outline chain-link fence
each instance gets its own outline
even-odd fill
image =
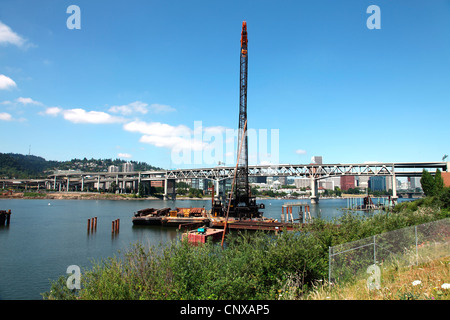
[[[334,283],[344,280],[354,280],[371,277],[378,276],[382,269],[394,264],[399,267],[422,263],[430,259],[434,259],[450,255],[450,219],[449,218],[397,230],[377,235],[356,241],[334,246],[329,248],[329,282]]]

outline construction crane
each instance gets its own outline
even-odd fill
[[[237,203],[243,203],[247,204],[248,199],[247,199],[250,193],[248,179],[248,142],[245,124],[247,120],[247,88],[248,66],[248,49],[247,26],[244,20],[242,27],[241,37],[240,64],[240,88],[238,134],[238,164],[236,176],[235,188],[236,192],[235,195]],[[242,150],[239,154],[239,147]]]
[[[256,198],[251,196],[251,192],[248,179],[248,151],[247,128],[247,86],[248,64],[248,49],[247,26],[245,20],[242,25],[240,55],[240,88],[239,111],[238,134],[238,157],[236,165],[234,178],[232,184],[232,191],[226,199],[224,204],[220,201],[213,201],[212,208],[212,212],[214,216],[221,215],[240,219],[253,218],[262,218],[262,213],[258,209],[264,209],[264,204],[256,205]]]
[[[248,179],[248,147],[247,130],[248,126],[247,121],[247,90],[248,68],[248,48],[247,25],[245,21],[242,23],[240,55],[240,87],[239,110],[238,135],[238,155],[234,186],[234,194],[230,199],[228,204],[229,208],[229,216],[237,218],[249,218],[262,217],[262,213],[258,210],[264,208],[264,205],[256,205],[256,198],[251,196],[251,192]]]

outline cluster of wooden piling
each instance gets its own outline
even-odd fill
[[[113,220],[112,223],[111,232],[114,234],[119,232],[120,224],[120,219],[115,219],[117,220]]]
[[[97,217],[93,217],[95,218],[91,218],[87,220],[87,230],[88,232],[92,232],[97,230]]]
[[[95,231],[97,231],[97,217],[94,217],[87,220],[87,229],[88,233]],[[114,235],[115,234],[119,232],[120,223],[120,219],[117,219],[112,221],[112,224],[111,231]]]
[[[10,223],[11,210],[5,211],[7,210],[0,210],[0,226],[4,226],[6,224],[7,227],[8,225],[9,227]]]
[[[294,221],[299,221],[299,223],[304,223],[307,219],[311,220],[310,208],[309,204],[301,203],[288,203],[290,204],[286,204],[282,205],[282,209],[281,220],[283,222],[289,222],[294,223]],[[293,211],[293,207],[298,207],[298,219],[294,219],[292,212]],[[283,210],[286,209],[286,212]]]

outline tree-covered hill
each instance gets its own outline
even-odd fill
[[[55,170],[79,170],[83,172],[106,172],[111,164],[117,166],[121,169],[123,164],[127,162],[127,161],[120,159],[93,159],[88,160],[87,158],[81,159],[74,159],[66,161],[59,161],[47,160],[41,157],[32,155],[26,155],[10,153],[0,153],[0,178],[37,178],[46,176]],[[156,170],[160,170],[162,169],[143,162],[129,161],[134,164],[135,171]]]

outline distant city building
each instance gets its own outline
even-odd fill
[[[353,176],[342,175],[340,179],[341,190],[345,191],[351,188],[355,188],[355,177]]]
[[[283,176],[279,177],[278,176],[278,180],[282,186],[285,185],[287,185],[287,177]]]
[[[205,192],[207,192],[208,188],[208,179],[204,179],[194,178],[196,179],[191,179],[191,184],[190,184],[192,188],[203,190]]]
[[[299,179],[294,179],[294,181],[295,187],[299,189],[302,188],[310,187],[311,185],[311,180],[308,178],[297,178]]]
[[[408,178],[409,184],[409,188],[412,189],[420,188],[421,189],[420,177],[410,177]]]
[[[109,173],[118,172],[120,171],[118,166],[112,165],[111,164],[108,168],[108,171]]]
[[[319,180],[319,188],[327,189],[330,190],[334,190],[335,185],[333,180],[332,180],[328,178],[328,179]]]
[[[123,164],[123,172],[134,172],[134,164],[129,162],[127,162]]]
[[[373,191],[386,191],[386,177],[384,176],[374,176],[369,178],[369,188]]]
[[[360,176],[355,178],[355,183],[358,188],[363,189],[367,189],[368,187],[369,177],[367,176]]]
[[[322,156],[315,156],[311,157],[311,163],[314,164],[322,164]]]
[[[385,176],[385,191],[392,190],[393,188],[393,177],[391,176]],[[397,185],[397,190],[401,185],[401,181],[400,181],[396,179]]]
[[[267,177],[263,176],[259,177],[252,176],[254,177],[249,177],[249,183],[266,183],[267,181]]]

